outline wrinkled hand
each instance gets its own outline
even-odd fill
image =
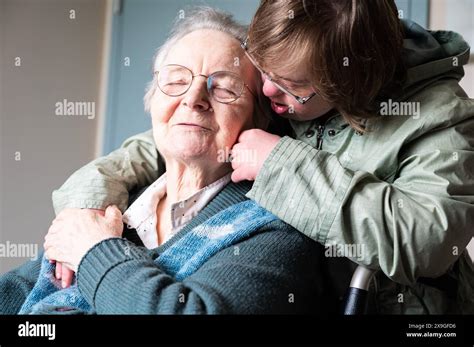
[[[66,288],[70,286],[74,277],[74,271],[70,269],[67,265],[60,262],[57,262],[51,258],[50,263],[54,263],[56,264],[55,269],[55,275],[56,279],[61,280],[62,288]],[[96,209],[88,209],[89,211],[94,212],[102,216],[106,215],[105,214],[104,210]]]
[[[269,133],[259,129],[251,129],[242,132],[238,139],[237,143],[233,147],[231,152],[232,160],[232,167],[234,170],[231,177],[233,182],[238,182],[244,180],[254,181],[262,167],[264,162],[280,140],[279,136]]]
[[[87,209],[66,209],[61,212],[53,222],[46,236],[44,245],[46,257],[57,262],[62,263],[61,272],[65,265],[76,273],[79,264],[82,258],[90,248],[101,241],[110,238],[121,237],[123,228],[121,213],[119,209],[115,206],[109,206],[106,210],[104,215],[102,216],[95,212]]]

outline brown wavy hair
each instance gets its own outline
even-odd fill
[[[393,0],[262,0],[249,28],[249,53],[269,72],[272,68],[284,66],[290,68],[305,66],[312,86],[324,100],[333,105],[353,128],[361,132],[365,130],[365,122],[376,115],[381,101],[400,90],[405,76],[405,69],[402,63],[403,30],[398,15],[398,10]]]

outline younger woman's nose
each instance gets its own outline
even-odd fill
[[[283,93],[280,89],[275,86],[271,81],[266,78],[262,76],[263,80],[263,85],[262,90],[264,95],[268,97],[272,97],[280,95]]]

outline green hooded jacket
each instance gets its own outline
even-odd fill
[[[285,135],[270,154],[247,196],[304,234],[325,246],[329,256],[344,256],[356,263],[377,271],[371,287],[375,313],[417,314],[474,313],[474,265],[465,248],[474,235],[474,100],[469,99],[458,83],[465,73],[462,67],[469,60],[469,47],[459,34],[447,31],[427,31],[411,21],[404,21],[405,34],[403,59],[409,71],[401,97],[387,100],[381,104],[380,114],[375,121],[368,123],[368,131],[362,135],[354,131],[337,112],[325,121],[291,122],[295,139]],[[73,174],[60,189],[53,192],[53,201],[56,213],[66,207],[103,208],[110,204],[117,204],[123,211],[128,203],[128,191],[150,184],[164,172],[165,168],[156,150],[151,131],[127,139],[121,148],[85,166]]]

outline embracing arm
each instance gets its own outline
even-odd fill
[[[86,165],[71,175],[68,179],[59,189],[54,191],[52,197],[56,215],[65,208],[79,208],[104,209],[109,205],[116,204],[122,211],[126,209],[129,197],[129,192],[135,188],[148,185],[157,179],[164,170],[164,163],[160,161],[151,130],[134,136],[126,140],[120,148],[103,157],[97,159]]]
[[[405,284],[412,284],[419,277],[437,277],[446,272],[463,251],[473,236],[474,214],[474,182],[471,169],[474,165],[474,153],[471,149],[474,145],[474,120],[470,119],[451,127],[427,132],[411,144],[401,153],[399,167],[393,184],[386,182],[367,172],[349,170],[342,166],[335,155],[315,149],[304,143],[284,136],[270,154],[247,196],[255,200],[262,206],[292,226],[325,246],[337,244],[361,245],[362,253],[350,258],[355,262],[382,271],[394,281]]]
[[[181,281],[177,281],[154,263],[151,251],[136,246],[127,240],[115,238],[103,241],[91,249],[83,258],[78,268],[78,286],[82,294],[99,314],[133,313],[146,314],[247,314],[270,313],[296,313],[310,310],[311,303],[318,294],[316,287],[315,275],[318,259],[317,244],[290,228],[274,228],[270,222],[260,233],[242,242],[218,252],[193,274]]]

